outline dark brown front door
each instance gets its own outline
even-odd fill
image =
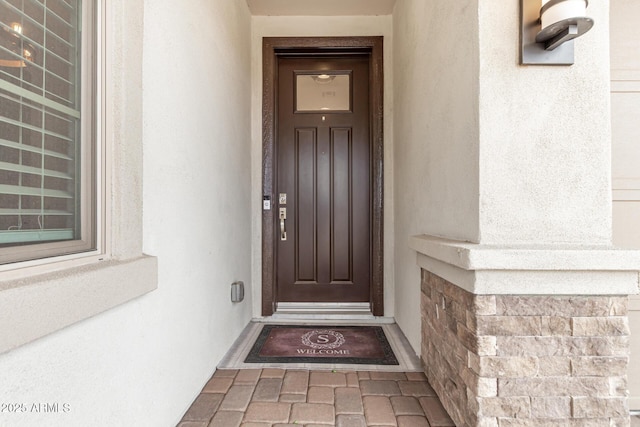
[[[282,57],[278,58],[276,159],[277,168],[274,207],[276,247],[276,297],[278,302],[369,302],[371,293],[371,162],[369,91],[369,59],[367,55],[344,57]]]

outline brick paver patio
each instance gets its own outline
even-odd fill
[[[423,374],[418,372],[330,371],[318,371],[271,369],[252,369],[248,370],[217,370],[184,416],[178,427],[302,427],[330,426],[349,427],[379,426],[410,427],[443,427],[454,426]]]

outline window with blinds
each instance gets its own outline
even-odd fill
[[[94,161],[93,100],[94,63],[93,54],[93,1],[73,0],[0,0],[0,263],[13,262],[85,251],[94,247],[94,173],[92,169]]]

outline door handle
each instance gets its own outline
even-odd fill
[[[285,228],[286,212],[286,208],[280,208],[279,210],[280,226],[280,240],[282,241],[286,241],[287,239],[287,234]]]

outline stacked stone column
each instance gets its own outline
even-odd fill
[[[628,341],[627,298],[612,296],[538,296],[474,295],[424,269],[421,286],[422,324],[422,358],[427,376],[457,426],[537,426],[626,426],[629,422],[626,398],[627,383]]]

